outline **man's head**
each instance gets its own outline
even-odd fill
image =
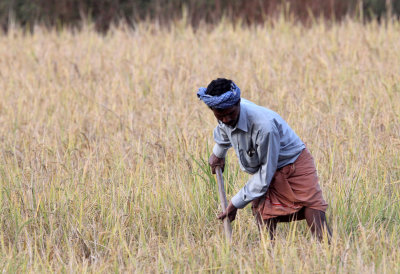
[[[240,89],[234,84],[232,80],[227,79],[223,78],[218,78],[218,79],[211,81],[207,88],[200,88],[198,93],[198,97],[206,103],[210,108],[213,112],[216,118],[220,121],[229,126],[234,127],[237,123],[239,117],[240,111]]]
[[[212,96],[217,96],[221,95],[226,92],[230,90],[231,90],[232,80],[227,79],[223,78],[218,78],[216,79],[211,81],[207,87],[206,92],[206,94],[208,94]]]

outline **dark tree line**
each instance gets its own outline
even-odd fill
[[[129,24],[146,19],[155,19],[164,24],[181,17],[184,9],[187,14],[189,22],[195,26],[201,22],[216,23],[224,16],[233,20],[240,20],[247,24],[257,23],[283,12],[304,23],[310,22],[314,18],[323,17],[329,20],[341,20],[346,16],[358,17],[364,20],[385,18],[389,15],[400,16],[400,0],[0,0],[0,25],[5,31],[12,22],[30,30],[34,24],[43,24],[50,27],[73,26],[79,27],[84,22],[89,20],[95,24],[97,30],[106,31],[112,23],[117,23],[123,20]]]

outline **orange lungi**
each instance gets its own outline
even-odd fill
[[[321,190],[318,181],[317,173],[312,155],[306,148],[301,153],[295,162],[279,169],[275,173],[268,189],[265,195],[252,201],[252,208],[254,216],[259,214],[264,220],[279,216],[288,215],[297,212],[304,207],[308,207],[326,212],[327,204],[323,198]]]

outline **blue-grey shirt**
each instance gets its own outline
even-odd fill
[[[237,208],[243,208],[250,202],[266,193],[274,174],[276,170],[295,161],[305,147],[304,143],[300,139],[284,120],[275,112],[264,107],[259,106],[245,99],[241,98],[239,119],[235,128],[225,125],[220,120],[218,125],[214,130],[214,139],[216,143],[213,149],[213,153],[219,158],[224,158],[229,148],[233,146],[238,157],[240,166],[242,170],[253,175],[245,185],[232,199],[233,205]]]

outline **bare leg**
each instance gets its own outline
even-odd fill
[[[324,233],[327,233],[328,243],[330,243],[330,242],[332,235],[330,230],[327,224],[325,213],[325,212],[318,210],[310,208],[305,208],[304,213],[307,223],[310,228],[313,235],[316,236],[319,241],[322,241]]]
[[[270,235],[270,239],[273,240],[275,236],[276,231],[277,223],[282,222],[290,222],[294,221],[303,220],[305,219],[304,210],[304,206],[301,210],[295,213],[291,214],[268,219],[264,220],[262,218],[259,214],[256,215],[257,225],[258,223],[259,232],[261,232],[261,228],[264,224],[265,225]]]
[[[287,215],[280,216],[276,217],[278,223],[279,222],[289,222],[303,220],[305,219],[304,210],[305,208],[303,207],[297,212]]]
[[[273,240],[275,235],[277,223],[278,222],[276,218],[272,218],[264,220],[262,218],[258,213],[256,216],[256,219],[259,231],[261,234],[261,228],[265,225],[268,231],[269,231],[270,239]]]
[[[268,230],[270,235],[270,239],[273,240],[274,240],[275,234],[276,232],[277,222],[276,218],[272,218],[270,219],[264,220],[264,224],[265,224]]]

